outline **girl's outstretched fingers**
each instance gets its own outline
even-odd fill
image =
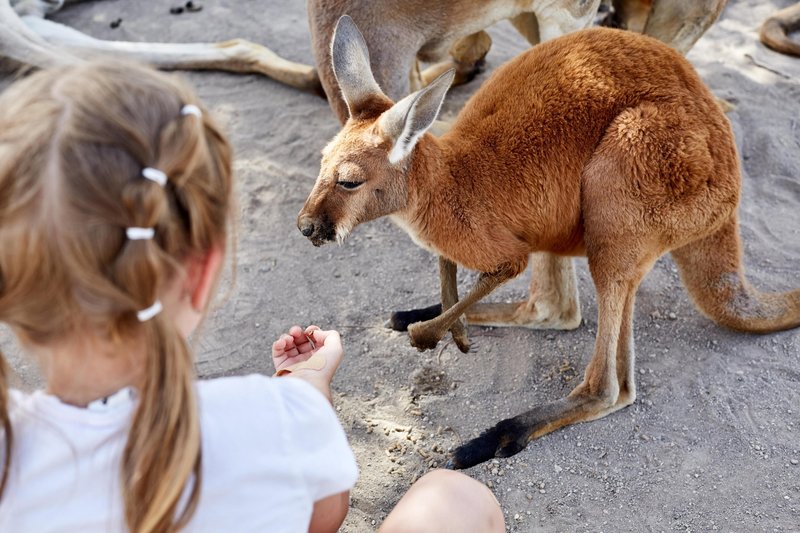
[[[342,358],[342,351],[341,342],[338,332],[332,330],[324,331],[314,325],[309,326],[304,329],[296,325],[291,327],[287,333],[282,335],[272,344],[272,357],[277,374],[291,366],[308,361],[317,353],[325,363],[322,367],[326,370],[325,374],[331,379]]]

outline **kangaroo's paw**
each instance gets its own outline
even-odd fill
[[[394,312],[386,323],[385,326],[395,331],[407,331],[409,326],[414,323],[427,321],[433,319],[441,314],[441,304],[436,304],[425,308]]]
[[[440,331],[426,323],[414,323],[409,325],[408,329],[411,345],[421,351],[434,349],[445,333],[445,331]]]
[[[451,326],[450,331],[455,344],[462,353],[468,353],[471,348],[471,344],[468,338],[465,319],[463,316]]]

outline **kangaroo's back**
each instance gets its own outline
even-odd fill
[[[576,164],[587,160],[609,125],[623,110],[648,102],[655,105],[679,103],[690,115],[701,115],[716,126],[728,124],[713,96],[684,57],[660,41],[640,34],[605,28],[596,28],[574,33],[539,45],[521,54],[498,69],[468,102],[446,139],[459,139],[457,150],[464,152],[480,151],[479,145],[490,146],[493,151],[504,156],[517,154],[521,160],[552,155],[553,151],[574,156]]]
[[[644,147],[655,138],[649,130],[657,123],[689,121],[688,135],[715,139],[717,146],[734,146],[731,127],[708,89],[683,56],[653,38],[620,30],[599,28],[574,33],[537,46],[503,65],[468,102],[450,132],[441,139],[446,148],[448,165],[460,187],[481,192],[465,198],[473,213],[480,213],[494,233],[499,223],[507,228],[507,238],[524,240],[533,249],[572,254],[583,253],[585,210],[581,196],[586,168],[602,141],[609,142],[612,125],[620,148],[632,153],[643,149],[665,172],[651,172],[643,176],[648,188],[663,190],[662,199],[672,195],[670,180],[683,179],[703,184],[708,176],[723,181],[720,188],[731,189],[738,180],[738,172],[726,171],[737,166],[735,150],[723,150],[706,171],[677,176],[669,171],[669,157],[657,157],[661,150],[656,146]],[[636,120],[644,106],[661,116],[656,122]],[[677,136],[656,141],[677,149],[684,139]]]

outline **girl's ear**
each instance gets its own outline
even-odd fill
[[[191,258],[187,266],[187,273],[185,290],[189,293],[192,307],[195,311],[202,313],[207,309],[209,303],[224,260],[224,244],[220,243],[215,245],[205,254]]]

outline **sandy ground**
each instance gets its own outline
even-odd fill
[[[290,325],[314,323],[342,330],[347,356],[334,382],[336,407],[358,459],[362,475],[352,494],[352,509],[341,531],[373,531],[414,479],[443,460],[449,449],[497,421],[568,393],[578,380],[592,350],[597,321],[594,289],[584,260],[578,260],[584,324],[572,332],[469,328],[478,351],[462,355],[449,343],[422,355],[409,346],[407,337],[381,327],[391,310],[432,303],[439,291],[435,260],[385,219],[360,227],[342,247],[315,248],[295,229],[295,217],[315,180],[321,149],[340,127],[325,102],[263,78],[207,72],[186,74],[207,104],[225,123],[236,148],[241,217],[235,287],[214,312],[197,347],[199,375],[209,377],[255,372],[272,373],[269,351],[272,340]],[[721,329],[693,309],[670,258],[662,258],[640,287],[636,317],[638,399],[633,406],[599,421],[570,427],[534,442],[515,457],[491,462],[466,471],[492,488],[505,510],[509,531],[799,531],[800,520],[800,330],[755,337]],[[792,1],[732,0],[720,20],[691,51],[689,58],[716,93],[737,105],[730,115],[743,159],[743,198],[740,212],[747,270],[754,285],[765,290],[786,290],[800,285],[800,61],[770,52],[757,42],[757,26],[770,13]],[[169,16],[171,2],[90,2],[69,8],[55,18],[99,38],[138,40],[193,41],[242,37],[266,44],[287,58],[311,63],[304,1],[204,0],[202,13]],[[490,29],[495,43],[488,59],[488,71],[527,47],[505,22]],[[39,380],[4,333],[1,343],[26,388]],[[453,115],[488,73],[451,93],[444,112]],[[493,299],[524,299],[528,281],[524,275],[501,289]],[[118,30],[109,29],[110,20],[124,18]],[[462,289],[474,277],[461,273]]]

